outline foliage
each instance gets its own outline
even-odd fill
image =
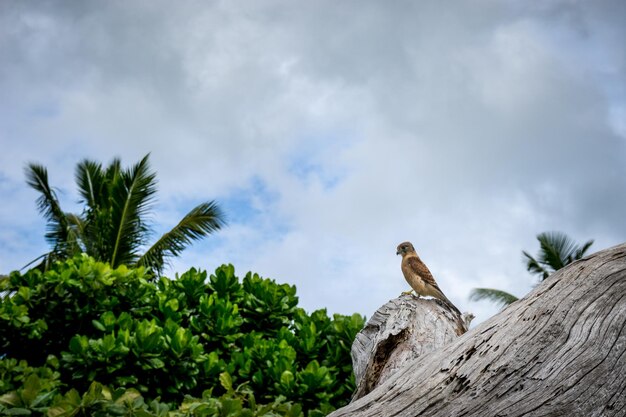
[[[173,228],[162,236],[141,255],[140,250],[147,242],[151,233],[148,218],[156,192],[156,174],[150,169],[148,155],[129,169],[122,169],[120,159],[115,159],[107,168],[94,161],[84,160],[77,165],[75,178],[81,200],[85,207],[81,214],[66,213],[62,210],[55,191],[49,184],[46,167],[31,163],[26,168],[27,184],[41,194],[36,202],[40,212],[48,221],[46,239],[53,249],[45,255],[39,269],[45,270],[54,260],[62,260],[81,253],[86,253],[115,267],[122,265],[143,265],[160,274],[168,258],[177,256],[190,244],[220,229],[224,224],[224,216],[216,202],[204,202],[195,207]]]
[[[473,288],[470,293],[470,300],[475,301],[488,300],[499,306],[503,307],[512,303],[519,299],[515,296],[505,291],[489,288]]]
[[[540,250],[536,258],[532,257],[526,251],[522,251],[525,263],[528,271],[541,277],[541,280],[545,280],[550,274],[579,259],[581,259],[593,243],[593,240],[589,240],[582,245],[578,245],[565,234],[560,232],[545,232],[536,236],[540,244]],[[504,307],[518,300],[518,297],[501,290],[489,288],[473,288],[470,294],[470,300],[474,301],[487,300],[491,301],[497,305]]]
[[[231,265],[223,265],[212,274],[192,269],[172,280],[162,276],[155,282],[145,268],[112,267],[84,255],[58,263],[44,273],[36,269],[23,274],[15,272],[0,282],[0,291],[6,294],[0,303],[0,388],[2,406],[16,413],[20,409],[56,415],[183,415],[296,415],[321,416],[348,402],[354,387],[350,355],[351,342],[364,323],[364,317],[335,315],[331,319],[323,309],[309,314],[299,307],[295,287],[249,273],[240,281]],[[232,414],[224,410],[239,410]]]
[[[92,382],[85,393],[81,394],[75,389],[71,389],[62,395],[55,390],[48,390],[43,387],[40,379],[33,374],[18,390],[0,396],[0,414],[5,415],[28,415],[56,417],[73,416],[126,416],[149,417],[221,417],[225,416],[240,417],[272,417],[276,416],[299,417],[304,415],[301,406],[288,401],[281,395],[268,404],[258,404],[252,391],[244,385],[233,389],[229,375],[224,372],[220,380],[221,386],[226,392],[218,397],[213,396],[212,390],[206,390],[199,399],[187,395],[180,405],[173,409],[170,405],[155,399],[148,402],[137,390],[121,388],[114,390],[97,382]],[[312,412],[308,415],[316,415],[320,413]]]
[[[560,232],[545,232],[536,236],[540,244],[540,250],[536,259],[523,250],[524,259],[528,271],[540,276],[543,281],[552,273],[577,260],[582,258],[593,243],[593,239],[579,245],[565,234]]]

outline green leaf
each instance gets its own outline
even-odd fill
[[[66,393],[64,397],[65,402],[70,405],[78,407],[80,405],[81,401],[81,397],[77,390],[76,389],[72,389]]]
[[[228,417],[243,417],[246,416],[242,413],[243,403],[242,399],[238,398],[221,398],[221,415]]]
[[[165,364],[161,359],[157,358],[149,358],[148,361],[149,364],[151,369],[160,369],[165,367]]]
[[[290,371],[284,371],[281,375],[280,382],[285,385],[287,386],[291,386],[293,384],[294,380],[294,376],[292,372]]]
[[[31,296],[31,292],[30,288],[26,287],[20,287],[17,294],[23,302],[27,301],[29,300]]]
[[[234,391],[233,390],[232,383],[232,379],[229,373],[227,372],[222,372],[219,376],[219,380],[222,387],[228,392]]]
[[[56,394],[57,394],[57,390],[54,390],[49,392],[40,394],[35,398],[31,404],[32,409],[33,408],[37,408],[45,405],[50,401],[51,401]]]
[[[41,389],[41,383],[39,377],[35,374],[31,374],[27,379],[24,384],[23,391],[22,389],[21,396],[23,401],[25,405],[30,405],[35,399],[39,393]]]
[[[106,410],[107,416],[124,416],[128,415],[128,412],[127,407],[121,404],[107,404],[106,406]]]
[[[141,395],[137,390],[133,389],[127,389],[129,390],[125,390],[123,394],[116,399],[115,402],[120,404],[125,403],[130,404],[143,397]]]
[[[0,396],[0,403],[15,407],[21,404],[21,401],[19,396],[16,391],[12,391],[12,392],[7,393]]]
[[[179,303],[177,299],[171,299],[167,301],[166,306],[170,308],[173,311],[177,311],[179,307]]]
[[[30,410],[23,408],[11,408],[4,411],[5,415],[10,416],[29,415],[33,414]]]
[[[92,320],[92,325],[97,329],[101,331],[106,331],[106,327],[100,321],[96,320]]]
[[[101,315],[101,321],[106,328],[108,330],[112,330],[116,322],[116,318],[115,314],[111,311],[107,311]]]

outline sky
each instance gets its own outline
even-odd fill
[[[499,311],[496,306],[467,299],[473,287],[493,287],[523,296],[538,282],[524,268],[521,251],[538,253],[537,233],[560,230],[579,242],[595,239],[591,252],[626,241],[626,3],[622,0],[526,0],[410,1],[295,1],[291,0],[237,1],[1,1],[0,11],[0,273],[18,269],[47,250],[44,221],[35,208],[36,192],[25,185],[24,165],[33,161],[44,165],[66,211],[80,212],[73,176],[76,163],[86,158],[108,163],[117,156],[128,167],[150,152],[151,167],[158,173],[159,191],[153,214],[155,237],[169,229],[196,204],[215,199],[227,214],[228,227],[187,249],[165,273],[172,277],[192,267],[210,270],[230,262],[242,278],[248,270],[297,287],[301,306],[310,311],[326,307],[329,313],[372,315],[377,308],[407,289],[396,253],[397,243],[411,241],[444,292],[461,310],[474,312],[478,324]]]

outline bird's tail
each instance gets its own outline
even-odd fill
[[[446,304],[461,317],[462,314],[458,308],[441,292],[440,291],[441,297],[442,295],[441,300]]]
[[[458,333],[459,335],[467,331],[468,331],[468,325],[466,324],[462,314],[458,308],[441,292],[439,293],[442,295],[441,300],[452,310],[457,313],[456,320],[460,333]]]

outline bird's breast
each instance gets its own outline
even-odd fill
[[[402,271],[405,278],[408,283],[415,292],[421,295],[426,295],[427,292],[426,287],[424,282],[418,274],[407,264],[403,262],[402,267]]]

